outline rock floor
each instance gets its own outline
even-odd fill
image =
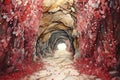
[[[70,53],[64,50],[62,51],[56,51],[56,52],[54,56],[55,57],[51,57],[45,58],[43,59],[44,65],[44,69],[34,73],[31,75],[27,76],[23,79],[21,80],[95,80],[95,77],[94,76],[90,76],[82,74],[79,74],[77,70],[76,70],[72,64],[73,64],[73,60],[72,60],[70,55],[71,55]]]

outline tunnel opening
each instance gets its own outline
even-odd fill
[[[46,42],[42,42],[43,38],[42,40],[40,36],[38,39],[36,45],[36,55],[38,55],[40,57],[47,57],[54,56],[55,51],[59,50],[63,51],[61,50],[67,50],[65,51],[71,52],[71,56],[74,56],[75,52],[74,39],[67,31],[63,30],[54,30],[56,31],[51,31],[53,32],[49,33],[50,35],[47,41]]]
[[[66,50],[66,46],[67,47],[65,43],[60,43],[57,45],[57,49],[60,50]]]
[[[56,4],[50,3],[48,6],[48,1],[46,0],[44,0],[42,5],[43,7],[43,14],[41,18],[40,23],[38,34],[38,37],[36,43],[36,55],[37,55],[42,58],[42,57],[46,57],[53,56],[54,54],[58,49],[59,47],[59,50],[65,50],[69,52],[71,52],[71,56],[74,57],[75,53],[79,54],[80,50],[79,52],[79,43],[78,45],[79,34],[77,30],[77,24],[76,26],[77,22],[76,13],[74,2],[72,0],[70,1],[62,1],[65,3],[61,3],[57,2],[62,5],[61,6]],[[52,8],[55,4],[57,6],[53,8]]]

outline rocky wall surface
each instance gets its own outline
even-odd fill
[[[120,50],[117,46],[120,45],[119,36],[120,38],[120,19],[119,21],[120,15],[120,0],[77,0],[75,4],[76,4],[77,10],[77,28],[80,35],[79,41],[80,47],[81,57],[78,59],[77,64],[77,68],[80,72],[92,75],[98,75],[96,76],[101,77],[102,80],[111,80],[112,78],[108,73],[110,69],[116,66],[119,62],[116,55]],[[115,50],[117,49],[118,51]],[[118,69],[117,70],[118,72]]]
[[[30,64],[29,61],[32,61],[32,57],[34,53],[35,49],[34,50],[35,45],[36,37],[38,31],[40,18],[41,16],[41,8],[42,0],[0,0],[0,75],[2,75],[4,73],[10,73],[20,69],[21,70],[22,70],[24,66],[25,69],[25,66],[28,67],[24,64]],[[33,65],[34,67],[34,64]]]

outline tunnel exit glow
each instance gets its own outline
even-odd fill
[[[65,43],[61,43],[57,45],[57,49],[60,50],[66,50],[67,47]]]

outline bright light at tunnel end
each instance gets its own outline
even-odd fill
[[[65,43],[60,43],[57,45],[57,49],[60,50],[66,50],[67,47]]]

